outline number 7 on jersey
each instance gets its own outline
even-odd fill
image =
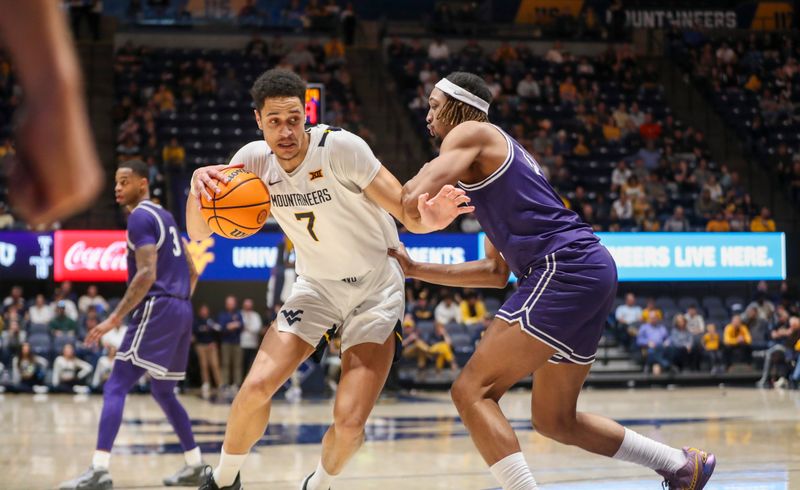
[[[302,213],[295,213],[295,216],[298,221],[308,219],[307,228],[308,232],[313,239],[318,242],[318,238],[314,232],[315,216],[313,212],[304,212]]]

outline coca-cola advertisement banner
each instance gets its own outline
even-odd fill
[[[65,230],[54,232],[54,254],[55,258],[54,273],[54,281],[114,281],[118,282],[127,280],[127,248],[125,230],[107,231]]]

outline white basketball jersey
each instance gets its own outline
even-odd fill
[[[384,210],[367,198],[362,192],[372,181],[382,166],[363,139],[347,131],[321,125],[305,130],[311,136],[305,160],[290,175],[283,170],[265,141],[254,141],[241,148],[231,160],[230,164],[244,164],[245,169],[259,175],[269,189],[272,214],[296,248],[296,270],[299,275],[319,279],[346,280],[359,278],[387,260],[387,249],[399,247],[399,238],[393,218]]]

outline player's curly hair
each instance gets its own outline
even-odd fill
[[[304,106],[305,105],[306,83],[301,77],[292,71],[281,69],[272,69],[265,72],[256,79],[250,91],[255,106],[260,112],[263,107],[266,99],[270,98],[285,97],[297,97]]]
[[[488,115],[476,108],[458,100],[446,94],[447,100],[440,109],[437,114],[437,119],[446,124],[454,126],[466,121],[488,122]],[[453,72],[445,77],[451,82],[478,97],[490,103],[492,102],[492,94],[485,82],[482,78],[474,74],[466,72]]]

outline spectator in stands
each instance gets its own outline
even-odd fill
[[[565,58],[562,52],[562,46],[560,41],[555,41],[552,47],[547,51],[545,56],[545,60],[551,63],[558,64],[564,64]]]
[[[426,289],[424,289],[419,292],[416,299],[413,303],[411,310],[412,316],[415,323],[422,321],[431,321],[434,315],[433,308],[430,303],[429,298],[430,292]]]
[[[0,201],[0,230],[13,228],[15,224],[15,220],[13,216],[9,211],[5,203],[5,202]]]
[[[7,308],[13,304],[17,305],[19,307],[24,309],[25,301],[23,295],[23,287],[16,285],[11,288],[10,294],[3,301],[2,305],[3,309]]]
[[[96,285],[89,285],[87,289],[87,293],[79,298],[78,303],[78,309],[80,313],[86,313],[90,306],[94,306],[101,312],[109,312],[109,307],[108,302],[100,295],[98,293],[98,289]]]
[[[533,73],[528,72],[523,79],[520,80],[517,85],[517,95],[522,98],[528,100],[536,100],[540,98],[541,94],[540,88],[534,77]]]
[[[706,232],[726,232],[730,231],[730,226],[728,220],[725,219],[721,211],[718,211],[708,222],[706,225]]]
[[[27,336],[27,332],[21,328],[20,322],[15,319],[9,322],[6,329],[3,330],[0,336],[3,351],[3,355],[2,357],[7,359],[20,350],[21,346],[26,342]]]
[[[222,386],[219,355],[217,344],[217,338],[221,329],[220,325],[210,316],[210,311],[208,305],[202,304],[199,308],[193,324],[193,336],[195,344],[194,348],[198,358],[202,383],[201,392],[205,399],[210,395],[211,386],[210,384],[212,376],[217,389]]]
[[[50,321],[49,326],[52,335],[56,337],[63,336],[76,336],[78,328],[76,321],[66,315],[65,309],[66,305],[63,299],[56,304],[56,308],[54,318]]]
[[[796,317],[788,317],[788,313],[783,317],[770,332],[770,347],[766,350],[762,371],[762,375],[757,383],[757,387],[762,388],[768,387],[775,379],[783,377],[787,373],[782,373],[776,376],[771,376],[773,368],[776,364],[787,364],[794,359],[795,344],[800,340],[800,318]]]
[[[684,210],[682,206],[676,206],[673,215],[665,221],[663,229],[664,231],[675,232],[686,232],[691,231],[689,223],[684,214]]]
[[[243,378],[243,355],[240,343],[241,332],[243,327],[241,314],[237,307],[237,300],[235,296],[229,295],[225,300],[225,307],[224,311],[220,312],[217,320],[221,328],[221,358],[222,384],[236,389],[240,386]]]
[[[660,138],[662,131],[661,125],[654,120],[652,113],[647,112],[645,115],[644,123],[639,127],[639,132],[640,136],[645,142],[650,141],[655,141]]]
[[[91,388],[96,392],[100,392],[110,376],[112,370],[117,348],[112,345],[105,345],[105,355],[99,358],[95,367],[92,379]]]
[[[742,321],[741,315],[733,315],[732,322],[725,327],[723,338],[724,350],[724,361],[727,369],[735,362],[740,362],[749,363],[751,358],[752,347],[751,349],[752,340],[749,329]]]
[[[176,107],[175,104],[175,96],[171,89],[169,89],[167,85],[162,83],[159,86],[157,91],[153,95],[151,100],[161,113],[170,112],[174,112]]]
[[[711,374],[719,374],[724,372],[725,366],[723,353],[720,349],[720,338],[715,324],[711,323],[706,325],[706,332],[703,336],[702,341],[703,350],[711,365]]]
[[[652,370],[653,375],[660,375],[663,369],[668,369],[670,365],[668,359],[666,350],[669,334],[666,327],[661,323],[656,324],[650,323],[644,323],[639,327],[636,339],[636,344],[641,350],[645,366],[645,372]]]
[[[615,312],[616,325],[615,326],[614,335],[618,342],[626,348],[630,347],[632,339],[636,337],[639,326],[642,322],[643,314],[642,308],[636,304],[636,299],[634,294],[630,292],[626,294],[624,304],[618,306]]]
[[[269,54],[269,49],[266,43],[261,38],[258,32],[256,30],[245,48],[244,53],[247,57],[259,59],[267,59]]]
[[[617,142],[621,139],[622,135],[621,129],[618,127],[616,122],[613,117],[607,116],[604,120],[603,124],[602,129],[603,136],[607,142],[612,143]]]
[[[711,198],[710,190],[706,189],[702,190],[700,198],[695,201],[695,216],[707,223],[715,216],[721,212],[721,207],[719,202]]]
[[[653,298],[648,298],[646,306],[642,311],[642,320],[643,322],[655,324],[663,322],[663,313],[661,309],[657,307]]]
[[[770,211],[768,207],[762,207],[760,214],[752,219],[750,223],[750,231],[755,232],[774,232],[776,229],[775,221],[770,218]]]
[[[450,53],[448,45],[444,42],[442,38],[435,38],[430,44],[428,50],[428,58],[435,60],[446,60],[450,58]]]
[[[766,291],[762,290],[756,292],[754,300],[749,304],[747,306],[746,311],[752,308],[756,311],[759,320],[768,323],[773,321],[776,311],[774,303],[770,300]]]
[[[342,66],[345,62],[346,47],[343,42],[338,37],[331,37],[324,46],[326,62],[329,66]]]
[[[705,333],[705,321],[703,317],[699,312],[697,305],[692,304],[687,309],[685,316],[685,320],[688,332],[693,335],[699,344],[700,337]]]
[[[253,300],[248,298],[243,301],[241,313],[243,325],[241,336],[241,344],[244,361],[244,370],[247,372],[256,356],[263,334],[263,322],[261,316],[257,312],[253,310]]]
[[[48,365],[46,359],[33,353],[30,344],[26,342],[22,344],[18,354],[12,359],[12,382],[18,390],[25,391],[33,391],[34,387],[45,384],[45,376]]]
[[[465,290],[464,297],[460,304],[461,316],[462,322],[466,325],[471,325],[482,322],[486,314],[486,308],[484,303],[473,290]]]
[[[629,178],[634,174],[625,160],[620,160],[615,168],[612,172],[611,179],[611,191],[616,192],[622,189],[623,186],[627,183]]]
[[[450,292],[448,291],[442,293],[440,302],[436,307],[434,313],[435,322],[445,325],[452,323],[461,323],[461,310],[458,304],[454,300]]]
[[[185,166],[186,154],[185,148],[179,143],[177,137],[172,137],[167,145],[165,145],[162,151],[162,160],[167,169],[173,168],[177,168],[181,169]]]
[[[34,305],[29,308],[29,318],[31,323],[36,324],[48,325],[54,316],[54,312],[52,306],[46,303],[46,300],[43,294],[37,294]]]
[[[633,204],[628,195],[624,192],[620,192],[618,199],[613,202],[612,209],[617,218],[622,222],[630,222],[633,218]]]
[[[403,329],[402,356],[405,358],[415,358],[417,363],[417,368],[421,370],[425,368],[430,351],[430,347],[428,343],[423,340],[418,330],[413,321],[409,318],[403,322]]]
[[[674,317],[673,324],[673,328],[668,341],[668,357],[673,365],[682,370],[687,368],[694,369],[699,369],[701,351],[699,349],[699,345],[694,334],[687,329],[687,321],[684,315],[678,314]]]
[[[452,341],[443,324],[436,323],[433,331],[427,340],[429,346],[429,354],[434,356],[436,370],[439,371],[443,368],[445,364],[450,364],[451,370],[456,371],[458,367],[453,351]]]
[[[56,358],[53,365],[52,382],[52,386],[55,390],[63,392],[70,392],[74,389],[80,386],[85,386],[92,371],[92,365],[75,356],[74,346],[68,343],[64,345],[61,355]]]

